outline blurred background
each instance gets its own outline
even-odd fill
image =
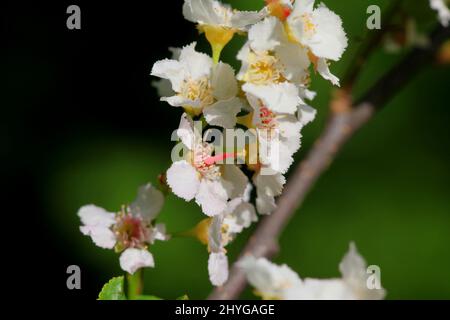
[[[109,278],[122,274],[116,253],[99,248],[79,232],[80,221],[76,214],[81,205],[93,203],[112,211],[133,200],[139,185],[153,181],[170,166],[171,132],[178,126],[181,111],[160,101],[151,85],[150,69],[155,61],[169,56],[168,46],[182,46],[197,40],[199,50],[210,52],[203,35],[199,36],[193,24],[184,20],[181,13],[182,1],[129,1],[114,5],[107,1],[62,1],[58,4],[7,1],[1,11],[3,36],[0,64],[7,81],[2,80],[2,158],[7,160],[1,169],[8,182],[7,202],[13,205],[7,215],[14,220],[14,238],[23,240],[21,256],[27,261],[17,266],[39,275],[40,290],[47,290],[52,297],[94,300],[102,286]],[[449,103],[448,95],[450,68],[437,65],[426,69],[346,145],[330,168],[320,179],[281,237],[281,251],[274,261],[288,264],[303,277],[329,278],[339,276],[338,263],[353,240],[368,263],[380,265],[382,284],[388,291],[387,299],[435,299],[450,298],[450,238]],[[204,299],[212,289],[207,276],[207,252],[204,246],[192,239],[175,238],[168,242],[159,242],[151,247],[157,268],[145,270],[145,292],[169,299],[186,294],[193,299]],[[366,35],[366,9],[370,3],[385,8],[389,1],[373,0],[323,1],[343,18],[350,45],[342,60],[331,67],[334,74],[341,75],[353,61],[353,54]],[[195,225],[203,216],[198,207],[170,195],[160,217],[170,232],[185,230]],[[319,94],[312,104],[318,111],[318,119],[303,130],[303,146],[296,156],[301,159],[322,130],[327,116],[331,84],[314,75],[312,88]],[[380,49],[367,63],[356,91],[359,95],[405,54],[392,55]],[[403,8],[410,13],[419,16],[419,26],[429,30],[435,23],[435,14],[429,9],[427,0],[420,0]],[[80,265],[82,272],[82,290],[69,291],[66,287],[66,267],[72,264]],[[68,30],[66,9],[72,3],[81,7],[81,30]],[[234,56],[243,43],[243,37],[236,37],[224,51],[223,60],[238,68]],[[232,262],[252,231],[251,227],[227,248]],[[227,1],[240,9],[260,9],[263,0]],[[253,299],[254,295],[247,289],[243,297]]]

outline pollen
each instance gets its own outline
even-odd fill
[[[148,239],[150,234],[146,224],[141,217],[135,216],[128,212],[122,211],[116,218],[117,222],[114,228],[114,233],[116,234],[117,238],[116,250],[121,251],[127,248],[143,248],[146,246],[145,243]]]
[[[252,62],[250,63],[249,67],[245,76],[245,81],[258,85],[262,85],[282,82],[284,79],[281,71],[281,67],[278,61],[274,56],[268,54],[251,57]]]
[[[212,92],[212,88],[208,79],[205,77],[200,79],[196,80],[189,79],[184,81],[182,85],[180,95],[185,98],[194,101],[199,102],[199,107],[189,106],[201,113],[204,107],[208,106],[214,103],[214,98]]]

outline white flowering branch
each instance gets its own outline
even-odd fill
[[[278,251],[278,238],[314,184],[335,158],[338,152],[354,133],[371,119],[375,113],[380,109],[411,80],[418,71],[432,62],[444,41],[450,39],[450,28],[439,27],[431,36],[431,41],[429,47],[415,49],[376,83],[362,99],[352,105],[349,99],[345,99],[341,94],[337,94],[331,105],[331,114],[327,126],[310,151],[306,158],[300,163],[292,174],[283,194],[279,199],[277,208],[273,213],[262,220],[242,251],[240,257],[251,255],[257,257],[273,257]],[[242,269],[234,265],[230,271],[228,281],[222,286],[215,289],[208,299],[236,299],[246,286],[246,277]]]

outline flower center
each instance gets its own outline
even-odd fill
[[[202,145],[196,146],[195,150],[193,154],[193,164],[202,176],[209,179],[213,180],[218,179],[221,175],[220,167],[216,164],[223,164],[225,159],[231,158],[235,158],[237,156],[236,153],[223,153],[216,155],[212,156],[213,146],[206,143]]]
[[[130,213],[121,212],[117,217],[117,222],[114,227],[114,231],[117,237],[117,244],[116,249],[119,251],[132,247],[143,248],[146,246],[145,243],[149,238],[150,231],[146,224],[141,217],[135,216]]]
[[[273,56],[266,54],[257,57],[249,66],[246,76],[246,81],[257,85],[261,85],[274,83],[278,83],[283,81],[283,77],[280,69],[281,69],[277,59]]]
[[[200,112],[206,106],[210,105],[214,103],[214,98],[212,94],[212,88],[207,78],[206,77],[196,80],[186,80],[182,85],[180,95],[190,100],[194,101],[199,102],[199,107],[195,107],[195,109],[199,109]]]
[[[207,143],[198,145],[194,148],[193,159],[193,164],[196,168],[199,173],[204,177],[211,180],[217,180],[221,175],[220,168],[214,163],[217,161],[211,161],[212,156],[211,155],[213,151],[213,146]]]

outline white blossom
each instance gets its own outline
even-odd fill
[[[357,251],[355,245],[351,242],[349,250],[343,258],[339,266],[342,276],[341,278],[327,279],[315,279],[309,278],[301,279],[296,273],[286,266],[278,266],[270,262],[264,258],[245,257],[237,263],[245,272],[249,281],[256,289],[258,294],[267,299],[298,300],[351,300],[382,299],[385,294],[385,289],[369,289],[367,286],[367,280],[366,263]]]
[[[156,81],[152,81],[152,85],[155,89],[156,87],[157,92],[160,97],[166,97],[175,95],[176,93],[173,91],[171,83],[168,79],[161,79]],[[181,52],[181,48],[169,47],[169,51],[172,53],[171,60],[178,60],[180,56]]]
[[[252,256],[246,256],[239,261],[238,262],[238,266],[243,269],[249,282],[256,290],[256,294],[260,295],[263,299],[284,299],[286,291],[290,288],[301,286],[301,281],[298,275],[290,268],[284,264],[280,266],[274,264],[264,258],[256,258]]]
[[[98,246],[107,249],[114,249],[118,252],[122,252],[120,258],[120,264],[121,268],[131,274],[143,267],[153,267],[154,263],[153,256],[148,252],[147,247],[149,244],[153,244],[155,240],[167,240],[168,237],[165,232],[165,226],[162,224],[153,225],[153,221],[159,213],[164,203],[164,195],[150,184],[146,184],[139,188],[136,200],[128,206],[124,206],[119,213],[111,213],[101,208],[94,205],[87,205],[80,208],[78,214],[83,225],[79,228],[83,234],[90,236],[94,243]]]
[[[171,105],[177,107],[183,107],[185,111],[193,115],[199,115],[203,113],[208,123],[227,128],[233,128],[236,122],[236,115],[241,109],[241,100],[236,96],[238,92],[238,88],[233,69],[230,65],[221,62],[214,64],[212,60],[208,55],[195,51],[195,42],[182,48],[178,60],[166,59],[158,61],[154,64],[151,74],[170,81],[174,95],[166,97],[162,97],[161,100],[166,101]]]
[[[286,21],[286,27],[288,35],[291,41],[299,44],[309,50],[308,54],[312,55],[312,61],[315,65],[317,70],[325,79],[330,80],[334,85],[339,85],[339,79],[330,73],[327,60],[339,61],[341,57],[347,47],[348,43],[346,34],[342,26],[341,18],[336,14],[327,8],[324,4],[320,4],[317,8],[314,8],[315,0],[303,0],[301,1],[295,1],[293,9]]]
[[[234,154],[223,154],[213,155],[214,148],[213,145],[202,141],[201,135],[194,127],[192,119],[186,114],[183,114],[179,128],[178,133],[183,143],[189,151],[188,155],[183,160],[175,161],[167,171],[167,182],[174,194],[187,201],[194,199],[201,206],[204,213],[209,216],[214,216],[223,213],[226,209],[228,204],[228,200],[237,197],[242,196],[246,187],[248,179],[236,165],[232,164],[217,164],[229,156],[234,157]]]

